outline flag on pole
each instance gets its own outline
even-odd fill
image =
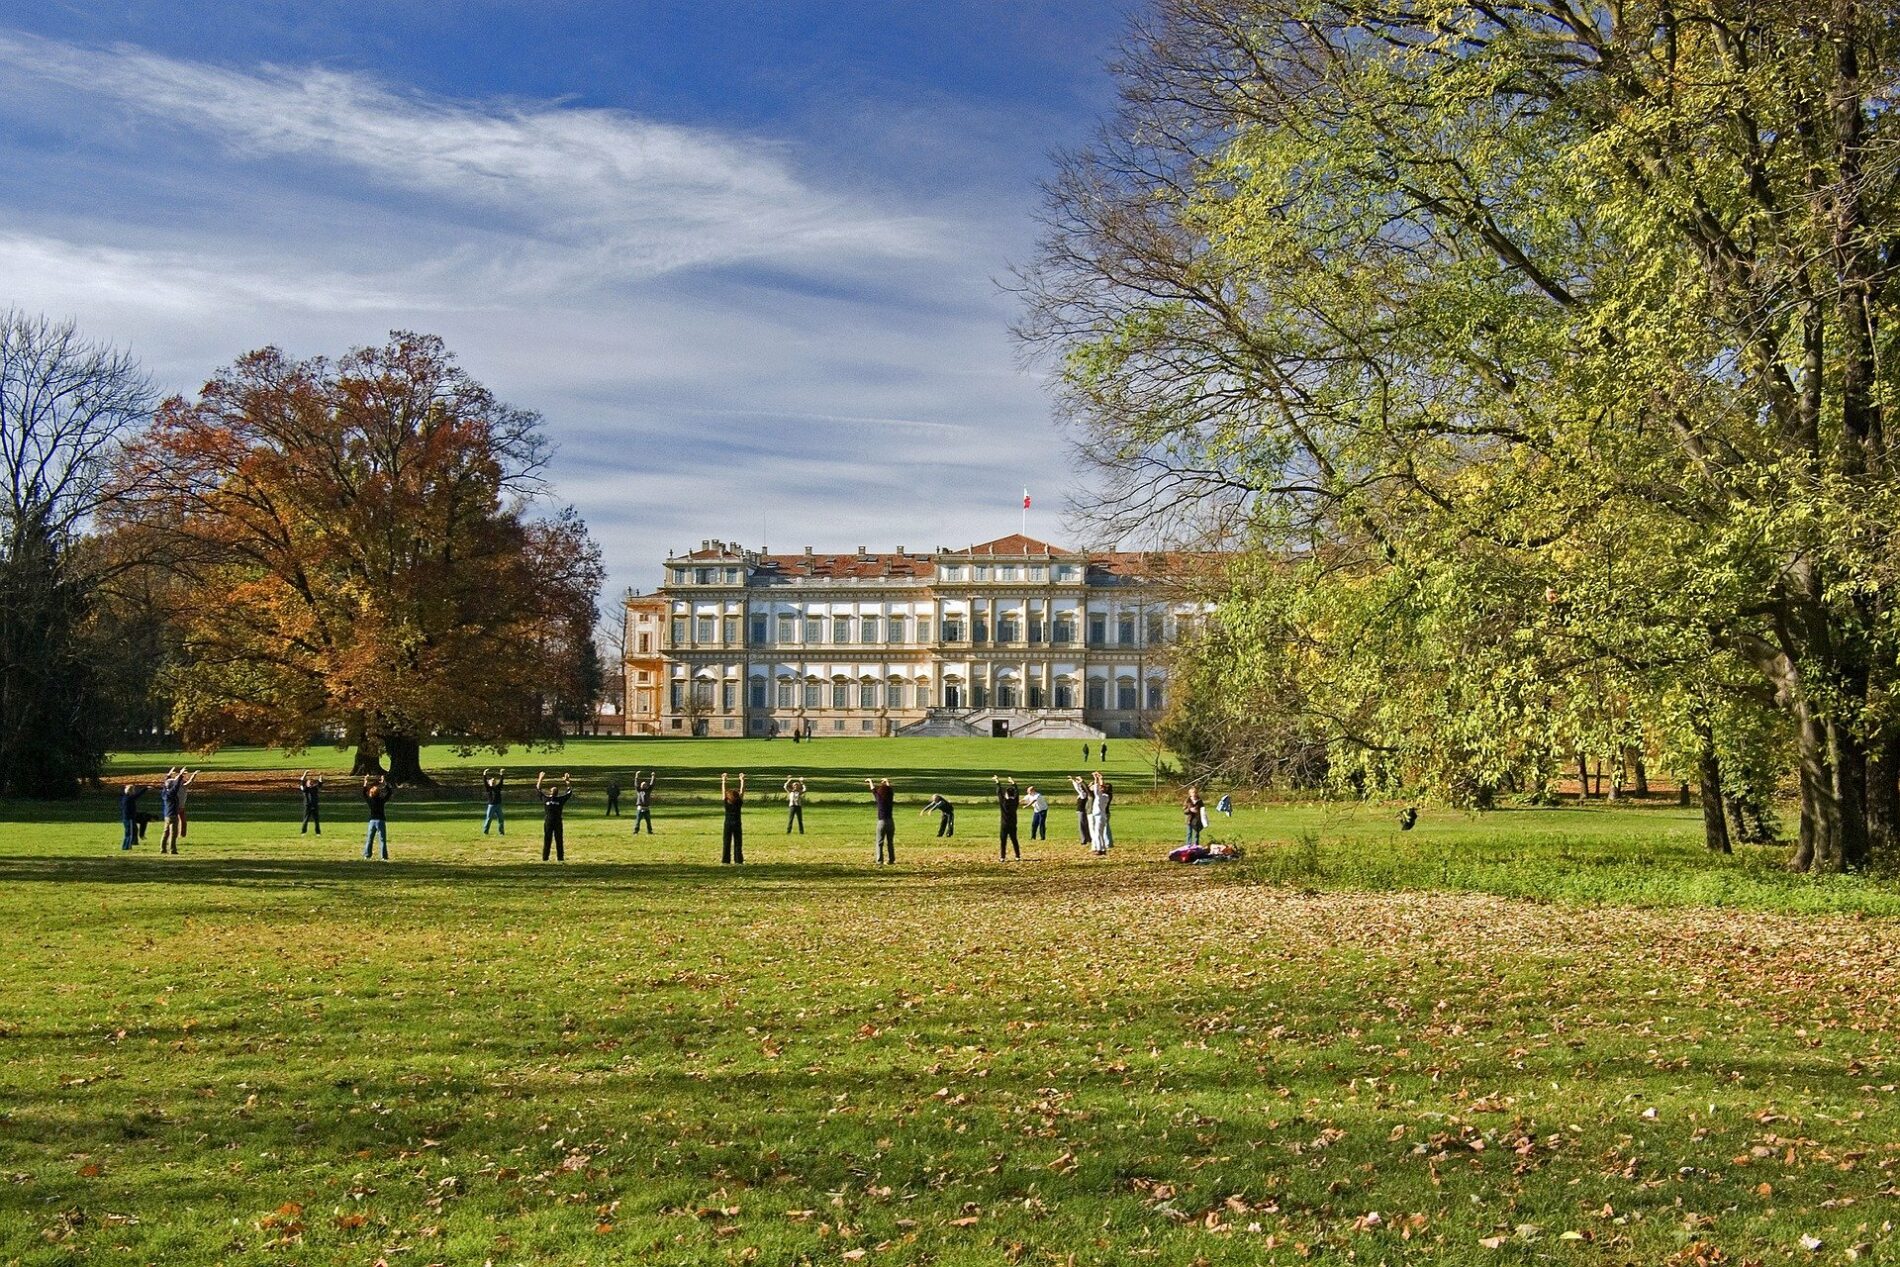
[[[1022,505],[1025,510],[1031,507],[1031,498],[1028,490],[1025,488],[1023,491],[1023,496]]]

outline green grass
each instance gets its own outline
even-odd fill
[[[570,810],[569,864],[540,864],[538,814],[517,798],[507,839],[483,839],[468,771],[434,752],[445,789],[391,806],[392,863],[363,863],[360,807],[332,787],[326,836],[298,837],[296,795],[243,775],[305,763],[227,752],[198,795],[182,857],[120,853],[108,800],[0,811],[0,1263],[875,1263],[1516,1262],[1885,1261],[1900,1175],[1900,973],[1891,882],[1812,882],[1777,870],[1778,850],[1718,861],[1701,853],[1694,813],[1662,808],[1428,814],[1411,834],[1370,808],[1248,805],[1212,831],[1250,846],[1243,864],[1178,868],[1157,860],[1178,834],[1172,798],[1139,801],[1146,751],[1111,740],[1119,845],[1106,863],[1085,856],[1062,800],[1023,864],[995,863],[992,811],[970,804],[951,843],[915,810],[932,791],[979,798],[996,761],[1041,782],[1074,766],[1066,744],[827,740],[817,742],[584,742],[517,767],[572,769],[588,791]],[[717,867],[717,773],[813,771],[809,836],[785,838],[781,804],[753,798],[745,870]],[[639,760],[663,771],[655,838],[599,816],[598,780]],[[864,774],[889,772],[900,790],[899,869],[873,870]],[[115,778],[171,764],[161,755],[116,763]]]

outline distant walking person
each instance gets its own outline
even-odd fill
[[[562,774],[559,786],[544,785],[546,774],[544,770],[537,775],[536,791],[543,801],[544,811],[544,828],[543,861],[548,861],[551,848],[557,861],[564,862],[564,839],[563,812],[567,801],[574,795],[571,774]]]
[[[1094,772],[1091,805],[1091,827],[1097,852],[1105,854],[1113,845],[1111,814],[1113,787],[1099,770]]]
[[[320,810],[320,796],[324,781],[320,778],[312,778],[310,770],[305,770],[299,778],[298,786],[302,796],[303,808],[303,816],[299,834],[308,834],[313,828],[316,835],[321,835]]]
[[[1094,845],[1090,827],[1091,813],[1093,805],[1093,786],[1077,776],[1069,776],[1076,798],[1076,808],[1080,841],[1086,845],[1090,845],[1093,853],[1099,854],[1103,851]]]
[[[1021,794],[1012,776],[1006,779],[993,775],[999,808],[999,861],[1007,860],[1009,847],[1014,847],[1016,860],[1021,860],[1020,842],[1018,838],[1018,818]]]
[[[621,816],[620,801],[622,790],[622,786],[617,776],[610,774],[605,785],[606,801],[606,807],[605,816]]]
[[[126,783],[123,788],[119,803],[121,811],[123,831],[122,851],[132,849],[138,836],[139,824],[138,802],[149,788]]]
[[[742,772],[738,777],[736,787],[730,786],[727,773],[721,773],[721,797],[724,809],[721,865],[740,865],[744,864],[742,810],[745,791],[746,775]]]
[[[183,798],[185,789],[197,776],[181,767],[173,767],[160,786],[160,802],[162,822],[161,853],[178,854],[178,840],[184,835],[183,814]]]
[[[955,812],[954,805],[940,795],[933,795],[931,799],[920,812],[920,816],[936,811],[941,815],[938,829],[936,834],[938,838],[955,837]]]
[[[784,786],[788,807],[786,834],[791,834],[795,822],[799,834],[805,834],[803,807],[803,799],[807,789],[806,782],[802,778],[793,777],[787,779]]]
[[[367,860],[373,858],[373,844],[380,837],[382,861],[389,859],[386,820],[386,805],[394,794],[394,789],[382,775],[371,775],[364,778],[362,794],[368,808],[368,820],[363,857]]]
[[[633,831],[635,835],[639,834],[641,824],[644,822],[649,835],[653,834],[653,826],[650,812],[653,786],[657,776],[657,771],[651,773],[645,779],[641,778],[640,772],[636,770],[634,775],[635,781],[635,821]]]
[[[492,823],[497,829],[497,834],[505,836],[505,821],[503,805],[503,797],[505,782],[505,769],[492,770],[485,768],[481,774],[485,800],[483,824],[483,835],[488,835]]]
[[[876,865],[895,865],[894,792],[887,777],[875,782],[867,777],[866,781],[873,797],[876,809]]]
[[[1048,799],[1032,784],[1027,789],[1024,795],[1024,802],[1029,805],[1032,815],[1030,834],[1032,840],[1047,840],[1047,827]]]
[[[1105,742],[1100,745],[1100,762],[1106,763],[1108,756],[1108,746]]]
[[[1086,764],[1091,749],[1091,745],[1085,741],[1082,745],[1082,755]]]
[[[1197,787],[1189,787],[1183,803],[1183,811],[1186,822],[1186,834],[1184,845],[1191,847],[1199,844],[1201,831],[1205,824],[1206,807]]]

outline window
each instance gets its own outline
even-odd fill
[[[751,679],[749,693],[749,707],[755,710],[760,710],[767,707],[768,697],[768,685],[765,679],[761,678]]]
[[[712,582],[714,577],[714,573],[713,569],[707,568],[699,568],[694,570],[694,583],[701,584],[708,584]]]
[[[868,709],[876,707],[876,684],[871,682],[862,682],[859,688],[859,707]]]
[[[695,622],[695,638],[698,643],[709,645],[713,643],[716,637],[716,618],[708,616],[699,616]]]
[[[1147,617],[1146,626],[1146,641],[1149,646],[1158,646],[1164,643],[1164,620],[1162,615],[1158,613],[1152,613]]]
[[[1138,707],[1138,699],[1136,683],[1131,679],[1123,679],[1117,685],[1116,704],[1117,710],[1132,711]]]
[[[1053,642],[1060,644],[1074,643],[1075,624],[1073,616],[1065,613],[1057,617],[1054,623],[1053,636]]]
[[[996,641],[1000,643],[1015,643],[1018,639],[1019,617],[1012,613],[999,616],[997,624]]]
[[[961,688],[958,684],[946,683],[943,688],[944,700],[944,707],[951,709],[961,708],[962,695]]]
[[[986,643],[988,639],[988,620],[987,615],[979,614],[973,617],[971,641],[976,644]]]
[[[996,571],[996,579],[1001,582],[1014,582],[1018,580],[1018,568],[1013,565],[1000,565]]]
[[[1033,709],[1038,709],[1045,706],[1044,692],[1042,686],[1038,683],[1032,682],[1028,688],[1028,706]]]
[[[931,636],[931,621],[926,618],[917,618],[915,640],[919,643],[929,643]]]
[[[723,622],[723,636],[726,646],[739,646],[741,642],[741,619],[737,616],[726,616]]]
[[[971,689],[971,698],[972,706],[976,708],[986,707],[988,702],[988,692],[986,683],[979,681],[972,684]]]
[[[1147,698],[1146,707],[1151,711],[1159,711],[1164,707],[1163,696],[1163,688],[1161,682],[1152,680],[1147,684],[1146,693]]]
[[[1060,583],[1072,582],[1076,577],[1076,566],[1071,564],[1057,564],[1053,570],[1053,579]]]
[[[888,618],[888,642],[899,645],[905,641],[906,625],[906,618],[900,615],[894,615]]]
[[[823,641],[823,619],[808,616],[803,621],[803,642],[810,644],[817,644]]]
[[[676,712],[682,709],[683,701],[683,683],[675,681],[670,684],[669,698],[670,698],[670,710]]]
[[[977,565],[974,569],[974,580],[980,582],[987,582],[991,580],[991,568],[987,565]]]
[[[790,709],[796,706],[796,683],[790,680],[781,680],[777,685],[776,698],[778,709]]]
[[[1118,618],[1118,644],[1124,646],[1132,646],[1135,642],[1136,621],[1132,615],[1124,615]]]
[[[796,618],[790,614],[780,613],[777,618],[777,641],[781,643],[793,643],[796,639]]]
[[[843,731],[845,728],[845,721],[842,719],[835,719],[832,724],[832,730],[837,731]]]
[[[1017,706],[1017,695],[1015,683],[1007,679],[998,683],[997,690],[997,706],[1001,708],[1013,708]]]
[[[960,581],[962,577],[962,568],[958,566],[945,566],[940,569],[941,579],[947,581]]]
[[[684,617],[674,617],[671,621],[671,645],[676,646],[685,646],[688,642],[689,621]]]
[[[842,681],[834,681],[831,690],[831,707],[840,710],[849,707],[849,689],[848,684]]]
[[[832,642],[839,644],[847,644],[851,642],[851,618],[839,616],[832,619]]]
[[[887,706],[894,709],[900,709],[905,707],[906,695],[906,684],[899,680],[891,680],[886,687],[886,698]]]
[[[1031,614],[1028,619],[1028,642],[1033,645],[1040,644],[1044,641],[1045,627],[1043,616],[1037,614]]]
[[[637,653],[644,655],[651,654],[651,633],[642,632],[637,635]]]
[[[1099,710],[1106,708],[1106,683],[1101,679],[1090,679],[1087,684],[1087,708]]]
[[[756,645],[761,645],[767,642],[769,621],[765,616],[755,614],[750,620],[751,632],[751,641]]]
[[[1074,694],[1072,685],[1064,680],[1056,684],[1054,688],[1054,695],[1055,707],[1059,709],[1072,709],[1074,705]]]
[[[963,640],[963,631],[962,618],[958,616],[947,616],[943,622],[943,642],[958,642]],[[920,641],[923,640],[925,622],[919,620],[919,629]]]
[[[724,579],[727,584],[737,584],[739,581],[739,570],[733,567],[725,568]]]
[[[731,712],[736,708],[738,695],[738,686],[736,682],[727,682],[722,684],[721,693],[721,705],[722,711]]]
[[[714,683],[709,680],[695,680],[693,684],[693,699],[696,706],[702,710],[708,711],[712,708],[714,700]]]
[[[1028,568],[1028,579],[1033,583],[1043,583],[1048,579],[1048,569],[1040,564]]]
[[[673,584],[681,584],[685,583],[688,575],[685,569],[674,568],[669,571],[669,575]]]
[[[860,724],[860,730],[864,732],[871,732],[874,728],[874,722],[870,719],[864,719]]]
[[[880,642],[880,622],[877,616],[865,616],[860,619],[860,640],[867,644],[874,644]]]
[[[803,695],[803,707],[807,709],[817,709],[821,703],[821,685],[815,681],[809,681],[804,684]]]
[[[1090,616],[1089,623],[1089,645],[1100,646],[1106,642],[1106,619],[1103,615]]]

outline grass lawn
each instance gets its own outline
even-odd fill
[[[208,763],[181,858],[122,852],[109,799],[0,811],[0,1264],[131,1263],[1218,1263],[1222,1262],[1693,1263],[1890,1261],[1900,1253],[1900,890],[1890,881],[1810,881],[1776,869],[1781,850],[1716,861],[1701,854],[1695,812],[1657,807],[1428,815],[1406,834],[1381,810],[1247,804],[1212,833],[1250,846],[1242,864],[1179,868],[1158,860],[1179,834],[1171,790],[1145,802],[1146,746],[1110,740],[1118,846],[1105,862],[1077,846],[1072,803],[1052,796],[1051,838],[999,867],[986,794],[992,769],[1049,785],[1081,763],[1079,742],[821,741],[592,742],[518,758],[515,771],[575,771],[565,867],[539,863],[539,812],[516,786],[508,837],[482,839],[472,760],[428,754],[445,786],[391,804],[392,863],[361,861],[362,813],[339,776],[326,794],[327,834],[299,837],[293,760],[235,751]],[[636,765],[661,768],[656,837],[601,816],[600,782]],[[743,766],[755,776],[745,869],[718,867],[717,775]],[[889,773],[899,790],[898,869],[874,870],[865,774]],[[777,786],[790,768],[811,777],[810,834],[787,840]],[[953,842],[916,812],[934,790],[967,801]],[[115,779],[170,765],[162,755],[118,761]]]

